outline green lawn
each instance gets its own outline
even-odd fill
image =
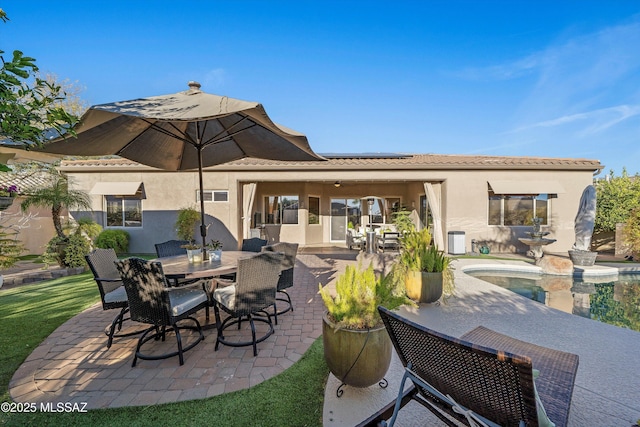
[[[60,413],[10,414],[0,413],[0,425],[15,426],[153,426],[157,425],[266,426],[321,426],[325,383],[328,375],[328,370],[323,357],[322,340],[318,339],[298,362],[281,374],[252,388],[222,395],[207,399],[145,407],[133,407],[90,411],[86,413]],[[76,275],[0,291],[0,378],[1,402],[9,402],[8,384],[14,372],[36,346],[62,323],[100,300],[98,291],[91,274]]]

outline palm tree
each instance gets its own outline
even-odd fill
[[[68,176],[52,168],[48,171],[51,176],[49,184],[24,194],[25,199],[21,204],[21,210],[26,211],[30,206],[47,207],[51,207],[51,213],[55,229],[58,237],[62,239],[66,239],[60,219],[60,215],[63,209],[70,210],[74,208],[92,210],[90,197],[85,191],[69,189],[69,180]]]

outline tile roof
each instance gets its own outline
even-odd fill
[[[303,162],[266,160],[253,158],[247,158],[206,169],[230,170],[245,169],[292,169],[299,168],[319,170],[351,169],[356,170],[381,169],[423,169],[427,170],[458,169],[534,169],[601,170],[604,166],[598,160],[574,158],[558,158],[511,156],[451,155],[435,154],[421,154],[357,155],[333,154],[325,155],[326,161]],[[94,167],[105,168],[130,168],[147,167],[126,159],[110,157],[79,160],[63,160],[61,166],[66,170]]]
[[[29,171],[23,171],[21,172],[0,172],[0,187],[15,185],[18,187],[21,193],[42,187],[48,183],[51,177],[46,173]]]

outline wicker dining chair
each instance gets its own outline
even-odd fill
[[[99,290],[102,304],[103,310],[120,309],[119,313],[113,320],[109,328],[104,331],[108,338],[107,348],[111,347],[114,337],[122,337],[131,336],[141,332],[137,331],[123,334],[116,333],[116,327],[119,332],[124,321],[130,319],[125,317],[129,310],[128,298],[121,279],[115,264],[118,259],[114,249],[105,249],[98,248],[85,255],[85,257]]]
[[[547,425],[549,418],[557,427],[566,426],[578,361],[577,355],[535,345],[480,327],[457,339],[426,328],[382,307],[377,307],[405,370],[396,400],[363,422],[359,426],[387,425],[384,420],[390,419],[388,425],[392,426],[400,409],[411,400],[418,402],[449,426],[466,425],[532,426]],[[534,382],[534,366],[541,376]],[[408,378],[413,385],[408,388],[403,387]],[[498,344],[494,347],[483,346],[479,343]]]
[[[221,344],[236,347],[253,345],[253,355],[257,356],[257,344],[263,341],[273,334],[274,330],[271,315],[265,310],[275,304],[277,285],[284,255],[280,253],[264,252],[248,258],[238,260],[237,279],[233,284],[215,289],[213,296],[217,330],[216,351]],[[251,332],[251,341],[237,341],[225,338],[225,330],[236,323],[240,329],[240,323],[245,319],[249,321]],[[268,324],[268,330],[261,337],[256,337],[255,321]],[[230,315],[221,322],[220,309],[221,309]]]
[[[293,310],[292,298],[286,290],[294,285],[294,270],[298,248],[299,244],[295,243],[280,242],[272,245],[264,246],[262,249],[263,252],[279,252],[284,254],[282,265],[282,269],[280,277],[278,281],[277,292],[285,298],[276,298],[276,302],[274,305],[275,314],[280,315]],[[277,305],[278,300],[287,304],[287,305],[284,309],[278,310]],[[275,319],[277,325],[277,315]]]
[[[249,239],[243,239],[241,249],[243,251],[256,252],[260,252],[264,246],[268,244],[267,240],[262,239],[258,238],[251,238]]]
[[[185,286],[174,288],[168,287],[160,262],[149,261],[138,258],[129,258],[117,262],[116,267],[120,274],[128,297],[130,310],[131,320],[152,325],[140,336],[132,364],[134,368],[138,358],[145,360],[155,360],[178,356],[180,365],[184,364],[183,354],[205,339],[200,324],[193,314],[209,305],[209,297],[200,285]],[[145,343],[151,340],[165,339],[166,333],[171,331],[175,332],[178,350],[158,355],[141,353],[141,348]],[[187,346],[183,348],[181,331],[185,329],[196,330],[199,336]],[[178,324],[184,320],[190,320],[196,326],[185,326]]]
[[[183,246],[188,244],[191,242],[184,240],[170,240],[162,243],[155,244],[155,248],[156,252],[158,258],[174,256],[179,255],[187,255],[187,250]]]

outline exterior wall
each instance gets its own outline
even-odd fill
[[[50,239],[54,237],[56,233],[53,225],[50,209],[44,208],[31,207],[24,215],[21,211],[20,204],[23,199],[18,196],[11,206],[4,211],[0,212],[0,222],[5,228],[9,228],[18,232],[18,239],[23,245],[26,250],[24,254],[41,254],[45,251],[46,246]],[[63,218],[63,224],[68,219],[68,215]]]
[[[550,201],[550,224],[542,229],[551,232],[549,237],[558,240],[544,249],[549,252],[562,252],[570,249],[574,239],[573,223],[583,189],[593,181],[593,171],[531,170],[419,170],[393,169],[347,170],[253,169],[247,168],[204,172],[204,188],[208,190],[229,190],[229,201],[225,203],[204,203],[208,223],[213,223],[208,232],[208,238],[221,240],[225,249],[236,248],[242,237],[242,185],[249,182],[258,183],[254,201],[254,212],[264,212],[264,196],[298,194],[300,202],[298,224],[286,224],[275,228],[278,240],[298,242],[302,245],[330,244],[330,201],[331,197],[358,198],[370,195],[382,197],[399,197],[403,205],[413,210],[417,218],[420,198],[425,193],[423,185],[425,181],[432,182],[441,199],[443,234],[446,251],[448,231],[465,231],[465,249],[470,252],[472,239],[487,242],[493,252],[525,252],[529,248],[516,240],[532,227],[501,227],[488,225],[488,180],[531,181],[558,181],[566,191]],[[175,238],[174,222],[179,208],[190,206],[200,209],[195,197],[199,177],[196,172],[164,172],[142,167],[137,170],[118,171],[116,167],[77,171],[70,167],[64,171],[75,178],[75,187],[90,191],[95,183],[103,181],[139,181],[144,183],[146,198],[143,202],[143,227],[126,229],[131,235],[130,252],[150,253],[155,251],[152,244]],[[308,225],[308,196],[320,197],[320,225]],[[94,212],[103,216],[102,196],[93,196]],[[341,186],[336,188],[333,183],[340,180]]]

